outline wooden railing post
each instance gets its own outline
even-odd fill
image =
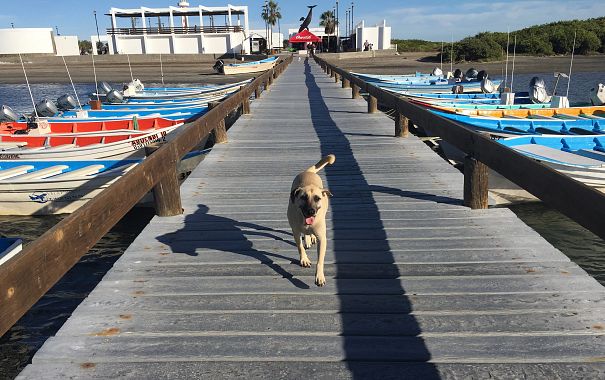
[[[373,113],[377,112],[378,108],[377,107],[377,98],[371,95],[368,95],[368,113]]]
[[[360,87],[355,84],[353,84],[352,87],[352,99],[358,99],[360,96]]]
[[[397,111],[395,115],[395,137],[408,137],[409,133],[409,123],[410,123],[409,119],[404,116],[401,112]]]
[[[213,130],[216,145],[217,144],[222,143],[226,143],[228,140],[224,118],[220,118],[222,119],[218,122],[218,124]],[[217,101],[213,101],[215,102],[209,102],[208,105],[208,110],[210,110],[216,107],[221,103]]]
[[[259,99],[261,96],[261,92],[260,85],[256,87],[254,91],[255,97],[255,99]]]
[[[152,190],[156,215],[162,217],[179,215],[183,213],[183,211],[180,194],[180,186],[177,174],[177,164],[175,160],[174,168],[155,185]],[[161,144],[155,143],[157,144],[151,144],[145,147],[146,156],[149,156],[161,147]],[[174,156],[176,157],[176,152]]]
[[[335,81],[335,83],[339,83],[338,82],[340,78],[340,76],[337,72],[334,77]]]
[[[342,84],[342,88],[350,88],[350,80],[345,77],[343,77]]]
[[[250,97],[245,95],[242,101],[242,114],[250,114]],[[244,92],[244,86],[240,86],[240,91]]]
[[[473,209],[484,209],[488,208],[488,167],[481,162],[470,156],[466,156],[464,162],[464,205]]]

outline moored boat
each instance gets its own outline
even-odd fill
[[[277,56],[273,56],[262,60],[249,62],[237,63],[225,64],[222,60],[218,60],[212,68],[219,73],[227,75],[238,74],[252,73],[257,72],[268,70],[274,67],[277,62],[278,58]]]

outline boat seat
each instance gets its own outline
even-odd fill
[[[590,149],[582,149],[578,151],[577,155],[578,154],[585,157],[591,158],[597,160],[605,161],[605,152],[602,152]]]
[[[519,145],[514,147],[514,149],[524,153],[527,153],[538,159],[543,158],[552,161],[556,161],[562,164],[588,166],[605,167],[605,161],[597,160],[572,153],[566,152],[556,149],[536,144],[526,144],[524,145]]]
[[[599,120],[605,120],[605,117],[596,116],[594,115],[581,113],[580,116],[588,119]]]
[[[571,115],[562,113],[558,113],[554,116],[558,119],[567,120],[588,120],[588,118],[582,115]]]
[[[21,165],[8,169],[0,170],[0,180],[6,179],[20,175],[24,174],[34,169],[34,165]]]
[[[26,142],[15,141],[13,142],[9,141],[5,142],[0,141],[0,150],[11,149],[28,146],[27,145],[29,144]]]
[[[20,181],[27,180],[43,179],[60,174],[65,170],[69,168],[67,165],[55,165],[47,168],[34,171],[24,174],[11,178],[11,180],[16,180]]]
[[[99,176],[101,176],[110,175],[108,176],[114,175],[117,173],[125,173],[129,171],[138,165],[138,163],[131,163],[133,164],[128,164],[117,167],[103,172],[104,173],[99,174]]]
[[[78,169],[61,174],[53,177],[53,180],[59,180],[76,178],[90,175],[99,173],[106,166],[99,164],[91,165]]]

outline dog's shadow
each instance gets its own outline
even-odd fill
[[[249,240],[248,236],[260,236],[284,242],[294,247],[292,252],[296,252],[295,245],[291,238],[290,232],[259,225],[254,223],[242,222],[222,216],[211,214],[209,208],[201,203],[195,213],[187,215],[184,228],[174,232],[158,236],[156,240],[170,246],[173,252],[185,254],[191,256],[197,256],[204,251],[220,251],[234,253],[256,259],[273,270],[279,275],[288,280],[295,286],[301,289],[307,289],[311,287],[303,282],[274,261],[276,259],[282,259],[298,265],[298,260],[282,255],[261,250],[254,247],[253,241]],[[208,238],[199,238],[199,234],[207,234]],[[277,234],[289,237],[286,240]]]

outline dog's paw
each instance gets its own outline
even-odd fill
[[[320,287],[323,287],[326,283],[325,277],[323,273],[317,273],[315,277],[315,284]]]
[[[303,267],[307,268],[311,267],[311,262],[308,257],[304,257],[300,259],[300,263],[301,267]]]
[[[317,240],[315,235],[305,235],[304,240],[304,245],[306,249],[308,249],[312,247],[316,242]]]

